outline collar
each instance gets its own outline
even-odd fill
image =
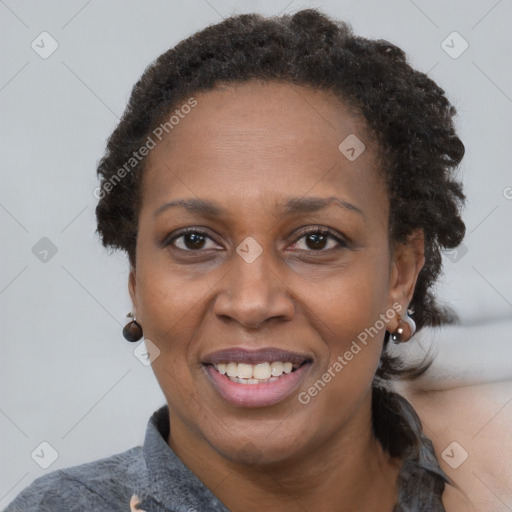
[[[192,510],[207,510],[213,512],[230,512],[198,478],[185,465],[168,444],[168,439],[170,430],[168,405],[166,404],[152,414],[147,426],[143,448],[143,457],[147,469],[144,490],[139,494],[141,498],[140,509],[148,512],[167,510],[174,512],[188,512]]]

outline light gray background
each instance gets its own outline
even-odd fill
[[[290,1],[234,1],[220,0],[164,1],[88,0],[46,1],[0,0],[1,67],[0,78],[1,156],[0,221],[2,232],[0,279],[1,352],[0,387],[0,507],[5,506],[23,488],[44,472],[101,458],[142,443],[148,416],[165,401],[150,368],[143,365],[132,353],[135,344],[126,343],[120,333],[130,306],[127,290],[127,260],[122,254],[108,255],[95,236],[95,167],[122,112],[133,84],[153,59],[188,35],[235,12],[292,13],[306,6],[319,7],[335,17],[349,21],[357,34],[373,38],[385,38],[405,49],[413,65],[428,74],[442,86],[459,112],[458,129],[467,150],[461,173],[469,200],[464,216],[469,230],[458,261],[446,260],[446,277],[439,289],[440,297],[456,306],[464,327],[444,331],[448,341],[442,347],[437,371],[466,364],[473,379],[510,378],[512,311],[512,278],[511,274],[512,174],[510,167],[512,103],[510,0]],[[48,59],[42,59],[30,46],[43,30],[49,32],[60,46]],[[55,462],[45,470],[36,465],[30,453],[45,440],[59,453]],[[442,41],[455,30],[469,43],[469,48],[455,60],[443,50]],[[50,238],[58,252],[44,263],[31,250],[42,237]]]

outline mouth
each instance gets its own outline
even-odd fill
[[[233,382],[241,384],[250,385],[275,382],[283,375],[289,374],[298,369],[301,365],[294,364],[288,361],[268,361],[256,364],[240,363],[233,362],[214,364],[213,367],[219,374],[224,375]]]
[[[228,349],[211,354],[204,359],[203,365],[211,383],[216,391],[226,400],[232,404],[242,407],[259,407],[273,405],[283,400],[292,394],[300,384],[312,362],[312,358],[308,355],[275,349],[265,349],[254,351],[248,351],[244,349]]]

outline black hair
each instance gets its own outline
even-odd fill
[[[464,154],[464,145],[455,133],[453,119],[456,112],[439,86],[425,74],[411,67],[401,49],[386,40],[373,40],[354,35],[349,24],[331,18],[315,9],[304,9],[292,15],[265,17],[258,14],[235,15],[197,32],[160,56],[146,70],[134,87],[127,107],[118,125],[108,141],[106,152],[97,169],[102,193],[96,209],[98,231],[105,247],[127,251],[131,265],[136,266],[137,223],[141,197],[141,180],[145,159],[138,162],[105,192],[121,169],[153,131],[174,108],[193,94],[214,89],[218,85],[245,82],[251,80],[280,81],[332,92],[345,104],[362,114],[369,136],[376,144],[380,170],[385,178],[390,202],[389,234],[391,243],[403,243],[414,230],[423,230],[425,240],[425,264],[420,272],[411,303],[417,327],[440,325],[455,320],[449,310],[436,303],[432,288],[442,269],[442,250],[457,247],[463,238],[466,229],[459,213],[465,197],[454,173]],[[414,378],[425,372],[431,362],[408,368],[399,357],[391,357],[386,351],[390,333],[386,333],[383,352],[373,387],[373,427],[375,435],[389,452],[405,459],[399,482],[399,511],[444,510],[440,497],[448,479],[439,467],[431,443],[422,433],[420,420],[408,402],[386,385],[394,378]],[[411,491],[416,483],[424,490]],[[421,505],[431,495],[428,506]]]

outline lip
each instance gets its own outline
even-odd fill
[[[210,383],[222,398],[231,404],[240,407],[250,408],[271,406],[284,400],[294,393],[303,381],[312,363],[312,357],[308,355],[275,348],[266,348],[255,350],[249,350],[242,348],[230,348],[211,353],[203,359],[203,367]],[[242,384],[232,381],[225,375],[220,374],[212,365],[230,362],[255,364],[273,361],[291,362],[300,367],[288,374],[282,374],[275,382],[266,382],[259,384]]]
[[[265,348],[254,350],[250,350],[236,347],[220,350],[209,354],[203,359],[203,363],[211,365],[215,364],[233,362],[239,363],[256,364],[275,361],[290,362],[295,365],[301,365],[307,361],[311,361],[312,357],[307,354],[294,352],[276,348]]]

